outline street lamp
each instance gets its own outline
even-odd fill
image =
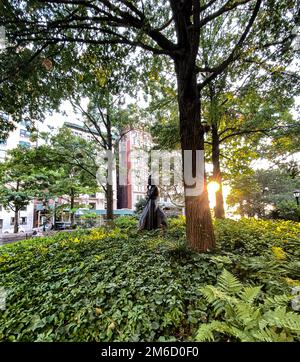
[[[47,231],[46,230],[46,211],[47,207],[46,205],[46,201],[43,201],[43,232]]]
[[[59,200],[58,197],[55,197],[54,199],[54,203],[53,218],[53,228],[55,231],[56,227],[56,212],[57,204]]]
[[[294,190],[294,192],[293,193],[296,200],[297,206],[299,206],[299,201],[300,191],[298,190]]]

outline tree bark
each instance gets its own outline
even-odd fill
[[[71,225],[72,227],[75,223],[75,214],[73,208],[74,210],[74,206],[75,198],[74,191],[75,190],[71,189],[70,198],[70,210],[71,208],[70,219]]]
[[[239,204],[240,209],[240,213],[241,217],[245,217],[245,213],[244,208],[243,201],[240,201]]]
[[[214,124],[212,124],[212,152],[213,174],[213,180],[219,184],[219,189],[216,193],[216,197],[215,216],[216,218],[220,219],[225,217],[224,204],[222,185],[222,175],[220,165],[220,140],[217,126]]]
[[[18,208],[15,208],[14,215],[14,232],[15,234],[18,233],[19,229],[18,231],[19,227],[19,212]]]
[[[188,69],[189,60],[184,56],[182,59],[175,62],[175,67],[177,76],[178,90],[178,98],[180,122],[180,131],[182,152],[184,157],[185,150],[191,150],[193,158],[192,167],[193,177],[196,177],[196,150],[204,152],[204,128],[201,124],[200,105],[200,95],[197,88],[197,80],[195,71],[193,66],[192,70]],[[202,252],[215,248],[215,241],[206,185],[205,174],[197,175],[198,178],[194,186],[190,187],[184,179],[186,222],[187,245],[193,249]],[[204,187],[202,193],[198,185],[203,182]],[[183,156],[183,166],[184,170],[186,166]],[[195,192],[196,195],[191,195],[191,191]]]
[[[106,185],[106,193],[107,209],[106,214],[107,220],[113,220],[113,175],[112,173],[111,178],[109,174],[108,177],[108,181]],[[108,150],[112,152],[113,150],[113,142],[111,126],[111,120],[109,115],[108,113],[106,119],[107,139],[107,144]],[[111,168],[110,172],[114,172]],[[112,168],[112,164],[111,167]]]
[[[111,184],[107,183],[106,187],[106,191],[107,207],[106,214],[107,220],[113,220],[113,187]]]

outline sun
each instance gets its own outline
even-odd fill
[[[212,182],[209,182],[207,186],[209,194],[210,193],[215,193],[220,189],[220,185],[219,183],[215,181],[210,181]]]
[[[212,181],[208,183],[207,186],[208,196],[211,209],[212,208],[215,206],[216,202],[215,196],[216,192],[220,189],[220,185],[219,183],[215,181]]]

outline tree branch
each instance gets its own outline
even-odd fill
[[[236,45],[234,47],[231,53],[220,65],[215,68],[214,72],[201,83],[198,86],[198,90],[200,91],[220,74],[229,66],[229,64],[236,60],[238,56],[237,52],[242,46],[249,33],[258,14],[262,1],[263,0],[256,0],[256,4],[250,19],[244,31]]]
[[[70,99],[71,105],[72,103],[73,108],[78,109],[82,114],[88,118],[88,119],[93,125],[96,129],[97,133],[100,137],[102,141],[102,143],[95,135],[95,131],[94,133],[85,121],[84,123],[90,133],[97,143],[99,143],[102,148],[106,149],[107,147],[107,142],[101,131],[100,127],[99,127],[97,122],[91,114],[83,109],[83,108],[80,104],[76,104]]]
[[[242,0],[236,1],[228,0],[220,9],[215,12],[210,14],[204,18],[200,21],[200,27],[202,27],[208,23],[209,22],[223,14],[241,5],[243,5],[251,1],[252,0]],[[211,1],[212,4],[215,1]]]
[[[264,133],[267,135],[271,132],[276,130],[290,128],[299,127],[296,125],[288,125],[284,126],[279,126],[270,128],[260,129],[246,130],[242,130],[235,132],[232,133],[220,139],[220,143],[224,142],[227,139],[232,137],[246,134],[257,133]],[[229,128],[224,131],[232,130],[235,128]],[[223,134],[225,133],[223,132],[222,132]]]
[[[218,0],[212,0],[210,1],[206,4],[200,7],[200,12],[202,12],[208,8],[216,2]]]

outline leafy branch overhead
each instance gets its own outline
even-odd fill
[[[56,66],[61,63],[61,57],[64,57],[66,69],[72,58],[68,53],[74,53],[77,46],[82,51],[87,46],[103,45],[115,53],[119,45],[125,45],[125,53],[136,47],[143,49],[155,54],[162,54],[177,60],[187,51],[187,47],[193,47],[197,60],[194,70],[199,73],[199,90],[216,78],[233,62],[246,55],[253,57],[262,56],[269,47],[278,45],[278,51],[285,45],[289,47],[295,38],[293,22],[288,23],[288,16],[284,17],[284,12],[296,15],[296,8],[289,2],[284,5],[262,0],[214,1],[200,2],[186,0],[182,2],[170,1],[163,3],[157,0],[149,1],[88,1],[43,0],[33,1],[4,1],[0,18],[0,25],[6,26],[8,37],[8,45],[7,52],[10,57],[10,64],[6,64],[5,58],[1,57],[3,71],[0,84],[16,77],[21,77],[33,69],[41,74],[47,75],[40,66],[40,59],[51,58],[54,68],[51,72],[58,72]],[[198,35],[221,23],[219,30],[226,38],[226,53],[208,64],[205,60],[202,45],[197,42]],[[27,48],[28,44],[34,44],[32,51]],[[234,25],[238,18],[240,28]],[[214,44],[216,53],[219,45]],[[20,45],[24,51],[19,53]],[[52,97],[57,98],[53,92]],[[276,17],[271,16],[275,13]],[[61,92],[65,93],[60,87]]]

